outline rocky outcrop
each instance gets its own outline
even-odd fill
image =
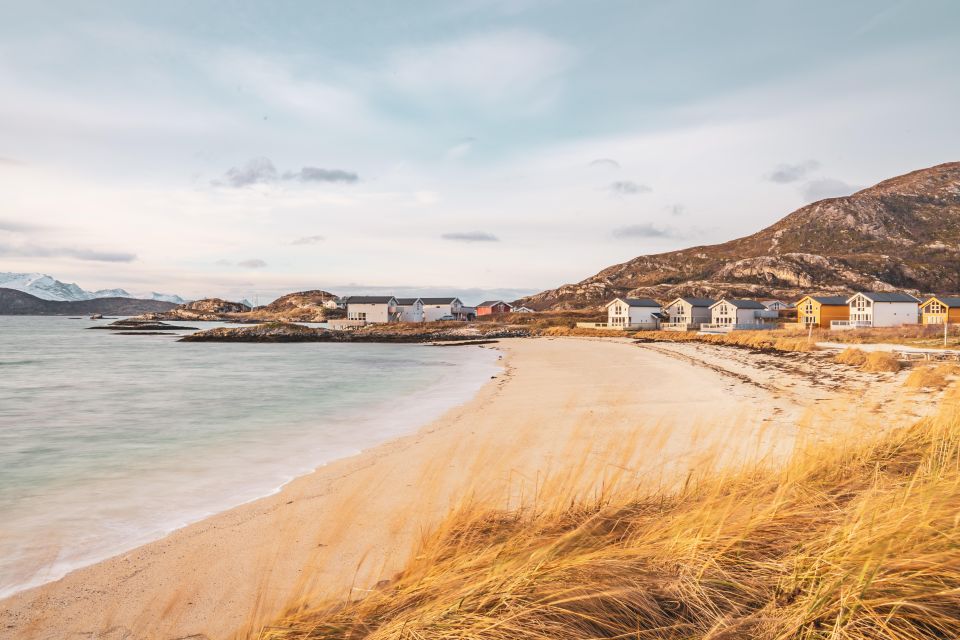
[[[310,290],[284,295],[267,305],[255,308],[251,314],[251,318],[258,319],[281,320],[300,322],[323,322],[329,319],[346,316],[344,311],[326,306],[338,299],[336,295],[322,290]]]
[[[606,269],[585,280],[522,299],[516,302],[539,310],[595,307],[617,296],[650,297],[669,299],[682,295],[795,298],[806,293],[837,293],[855,290],[906,290],[912,292],[960,291],[960,163],[952,162],[896,177],[846,197],[817,201],[788,215],[775,224],[755,234],[720,244],[640,257]]]
[[[430,323],[411,325],[374,325],[351,331],[337,331],[308,327],[294,323],[273,322],[258,325],[241,327],[222,327],[203,331],[183,337],[179,341],[190,342],[351,342],[400,343],[464,342],[474,340],[488,340],[530,336],[530,331],[523,327],[505,327],[489,323],[482,325],[437,325]]]

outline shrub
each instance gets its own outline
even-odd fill
[[[864,365],[867,359],[867,354],[858,348],[849,347],[834,357],[834,361],[841,364],[856,366],[860,366]]]
[[[860,369],[865,372],[895,372],[899,371],[901,367],[901,363],[891,352],[881,351],[875,351],[868,354],[865,361]]]

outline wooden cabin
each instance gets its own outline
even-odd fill
[[[955,323],[960,323],[960,297],[944,296],[932,296],[920,305],[920,309],[922,324],[927,325],[935,325]]]
[[[816,328],[829,328],[833,320],[844,321],[849,319],[848,296],[812,296],[808,295],[800,299],[795,306],[797,310],[797,322],[800,327],[806,329],[812,325]]]

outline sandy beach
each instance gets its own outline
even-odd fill
[[[825,437],[830,429],[842,428],[844,416],[869,416],[884,402],[892,409],[898,377],[849,373],[827,363],[699,344],[635,345],[625,341],[539,338],[501,341],[504,370],[471,400],[415,433],[324,467],[285,486],[281,492],[206,519],[131,552],[76,571],[60,580],[0,601],[0,638],[241,638],[299,601],[356,597],[395,574],[416,547],[419,537],[451,510],[469,501],[506,509],[534,503],[539,495],[563,490],[581,495],[616,482],[643,490],[674,485],[710,464],[727,464],[760,458],[773,462],[789,453],[799,438]],[[915,405],[908,403],[875,419],[884,426],[915,415]]]

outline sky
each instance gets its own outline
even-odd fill
[[[0,271],[38,271],[90,289],[111,288],[267,301],[285,292],[322,287],[335,293],[455,294],[465,298],[512,297],[583,279],[610,265],[641,255],[730,240],[759,230],[806,203],[847,193],[912,170],[960,159],[960,3],[950,0],[785,0],[570,2],[547,0],[460,0],[456,2],[40,1],[0,1]]]

